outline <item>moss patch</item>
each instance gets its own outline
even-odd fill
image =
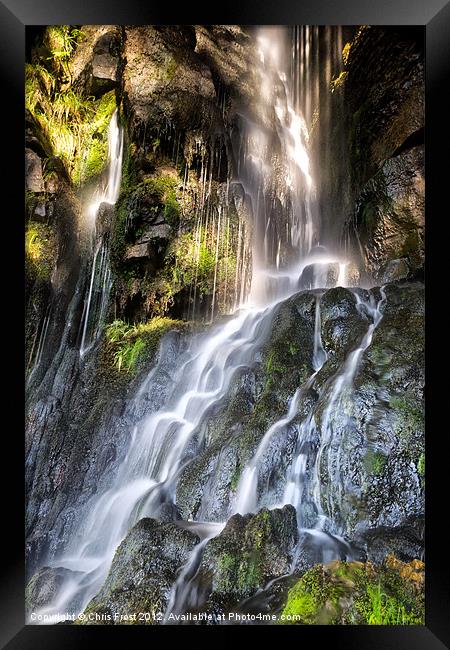
[[[28,222],[25,234],[25,249],[26,261],[34,275],[43,279],[49,278],[55,263],[56,248],[54,234],[50,227],[41,223],[32,221]]]
[[[113,91],[96,100],[93,96],[86,97],[78,90],[71,86],[69,60],[79,41],[84,37],[80,30],[67,26],[50,26],[45,29],[42,47],[34,51],[33,62],[25,66],[25,97],[26,107],[49,145],[53,155],[61,159],[68,175],[76,185],[83,184],[102,171],[107,159],[107,127],[116,104],[115,95]]]
[[[377,451],[369,450],[364,457],[363,462],[365,468],[368,473],[375,476],[382,476],[387,460],[386,456],[382,453]]]
[[[336,561],[326,565],[318,565],[307,571],[290,591],[279,624],[349,624],[372,625],[424,625],[424,565],[419,559],[406,564],[389,555],[382,566],[376,567],[370,563],[352,562],[348,563]]]
[[[134,373],[144,359],[148,361],[155,354],[159,341],[165,333],[174,328],[187,328],[187,323],[167,318],[154,318],[148,322],[135,325],[130,325],[118,319],[106,327],[106,339],[111,365],[120,372]]]

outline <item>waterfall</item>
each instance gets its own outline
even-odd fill
[[[225,301],[236,310],[232,317],[191,338],[189,346],[173,378],[173,387],[162,408],[140,420],[129,434],[126,454],[117,461],[108,489],[93,496],[78,515],[76,530],[63,552],[51,564],[76,570],[56,601],[41,611],[46,614],[72,610],[81,612],[100,589],[108,573],[115,551],[133,525],[143,517],[156,516],[162,504],[175,502],[179,473],[204,448],[207,417],[223,402],[237,373],[256,364],[259,352],[270,335],[273,318],[280,303],[306,286],[321,289],[328,285],[328,267],[339,264],[334,286],[345,284],[345,260],[319,247],[320,224],[308,148],[313,90],[308,66],[312,57],[310,44],[299,56],[299,34],[295,31],[291,49],[285,47],[288,31],[262,27],[258,39],[260,90],[256,99],[266,127],[259,127],[252,116],[242,115],[240,138],[236,150],[236,168],[233,182],[242,185],[251,214],[252,246],[250,251],[244,220],[238,223],[235,277],[227,277]],[[272,438],[295,423],[303,397],[312,386],[327,357],[321,339],[320,296],[316,296],[315,310],[313,374],[291,397],[285,415],[268,429],[241,476],[231,514],[255,511],[259,505],[258,478],[264,456],[269,452]],[[211,204],[211,164],[201,159],[201,197],[194,238],[198,266],[205,242],[214,243],[214,284],[210,314],[212,321],[218,300],[219,254],[221,247],[232,248],[226,204],[218,211]],[[320,516],[322,499],[317,472],[328,444],[333,444],[333,412],[345,387],[350,387],[362,352],[366,349],[382,314],[382,304],[364,303],[356,293],[359,307],[373,319],[363,340],[334,377],[325,418],[322,423],[320,445],[313,460],[315,471],[311,497]],[[81,329],[81,356],[95,343],[107,309],[111,278],[107,237],[103,234],[96,240]],[[318,428],[312,416],[308,414],[298,428],[296,450],[286,474],[283,503],[292,503],[300,513],[307,487],[306,468],[309,453],[305,445]],[[123,140],[115,112],[111,124],[109,138],[109,174],[107,188],[97,195],[91,208],[94,224],[101,203],[115,204],[119,191]],[[196,573],[205,543],[222,529],[224,522],[215,522],[210,534],[196,548],[173,586],[166,614],[182,611],[191,598],[189,588]],[[250,253],[253,266],[249,291],[247,267]],[[196,309],[196,292],[192,291],[192,314]],[[304,280],[310,266],[312,270],[309,284]],[[319,526],[311,533],[322,539]],[[148,390],[149,376],[139,392]],[[269,507],[279,507],[274,497]],[[308,87],[312,97],[301,94]],[[309,31],[308,40],[317,32]],[[184,187],[188,178],[187,166]]]
[[[112,277],[109,265],[109,251],[108,230],[97,232],[97,217],[102,204],[114,205],[118,199],[120,188],[123,152],[123,134],[118,122],[118,110],[116,109],[113,114],[108,131],[108,177],[106,187],[96,192],[94,199],[87,209],[87,213],[92,231],[92,241],[96,242],[93,257],[89,285],[85,299],[81,323],[81,333],[80,354],[82,358],[97,340],[101,332],[107,313],[109,296],[112,283]]]

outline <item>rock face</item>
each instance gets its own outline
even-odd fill
[[[164,612],[167,606],[171,587],[176,577],[177,571],[184,565],[195,545],[200,540],[195,535],[171,523],[160,523],[152,519],[142,519],[132,529],[117,550],[108,576],[100,592],[89,604],[85,611],[85,615],[108,614],[113,617],[112,622],[121,623],[120,617],[126,622],[142,624],[142,621],[134,620],[127,621],[125,616],[139,612],[152,613],[152,619],[145,622],[151,624],[159,621],[158,615]]]
[[[422,29],[389,28],[363,26],[349,39],[341,65],[344,79],[329,96],[329,109],[320,115],[313,137],[314,159],[320,181],[319,193],[324,229],[332,244],[343,224],[350,240],[361,256],[360,265],[369,275],[381,277],[381,267],[390,260],[406,257],[412,275],[423,267],[424,172],[423,155],[424,129],[424,68],[423,64],[424,38]]]
[[[424,507],[423,479],[421,465],[424,455],[424,415],[423,411],[424,363],[424,301],[423,284],[396,284],[386,285],[386,301],[383,318],[374,333],[371,345],[362,356],[360,368],[354,379],[354,390],[342,413],[336,413],[333,424],[340,447],[340,474],[343,484],[333,484],[325,471],[322,477],[327,498],[325,508],[336,517],[340,513],[346,534],[353,539],[365,536],[369,530],[371,538],[378,529],[381,538],[385,529],[392,529],[393,533],[402,536],[403,527],[406,540],[411,540],[411,528],[415,530],[416,549],[410,557],[417,557],[423,533],[420,521]],[[324,467],[333,462],[332,457],[338,450],[331,445],[323,457]],[[405,558],[410,547],[409,541],[405,546]]]
[[[83,88],[87,94],[91,94],[95,96],[100,96],[117,86],[118,78],[118,68],[120,63],[122,34],[119,26],[100,26],[86,25],[81,28],[83,37],[70,60],[69,64],[73,78],[73,83],[75,87]]]
[[[424,219],[424,171],[423,146],[416,147],[387,160],[380,169],[364,187],[360,196],[356,217],[361,242],[366,252],[366,269],[374,275],[383,275],[383,267],[401,256],[405,259],[406,266],[403,270],[403,277],[407,277],[410,271],[423,267],[424,245],[423,239]],[[397,279],[391,275],[391,279]]]
[[[44,192],[44,185],[41,160],[37,154],[30,149],[26,148],[25,151],[25,169],[26,189],[33,192]]]

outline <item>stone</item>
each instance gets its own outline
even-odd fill
[[[387,265],[390,261],[403,259],[403,262],[395,265],[402,276],[406,265],[413,271],[423,266],[424,254],[423,232],[424,228],[424,146],[417,146],[386,161],[379,172],[365,185],[359,200],[357,219],[360,224],[360,235],[366,255],[366,271],[381,278]],[[391,280],[400,279],[394,275]]]
[[[200,565],[200,580],[209,581],[210,587],[209,603],[218,602],[226,609],[235,605],[243,599],[250,596],[263,587],[272,579],[283,575],[289,572],[298,535],[295,509],[290,504],[280,509],[268,510],[264,508],[255,514],[242,516],[238,514],[231,517],[220,534],[207,542]]]
[[[90,602],[85,610],[85,614],[97,612],[122,615],[146,612],[156,615],[164,612],[167,606],[171,588],[179,570],[184,565],[199,539],[195,534],[178,526],[174,523],[163,523],[144,517],[129,532],[116,551],[109,573],[100,591]],[[155,620],[147,620],[146,624],[153,624]]]
[[[35,152],[27,148],[25,150],[25,176],[26,190],[34,192],[43,192],[45,191],[42,169],[42,163],[40,157]]]
[[[25,597],[27,614],[29,615],[34,612],[51,604],[58,596],[60,590],[64,583],[71,577],[75,578],[81,573],[60,567],[53,568],[49,567],[43,567],[36,572],[27,584],[26,588]]]
[[[151,226],[146,229],[143,235],[141,235],[134,245],[128,247],[125,258],[129,260],[134,259],[146,258],[152,255],[155,247],[166,243],[170,240],[172,233],[171,227],[166,223],[163,223]]]
[[[401,258],[388,261],[380,270],[378,274],[379,278],[381,282],[386,283],[395,281],[407,278],[410,272],[410,269],[406,258]]]
[[[97,54],[93,56],[92,65],[92,76],[99,79],[106,79],[115,82],[117,81],[117,71],[118,59],[108,54]]]

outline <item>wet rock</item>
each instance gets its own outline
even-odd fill
[[[209,580],[211,593],[209,603],[216,603],[225,608],[231,607],[263,587],[272,579],[283,575],[289,572],[293,552],[298,536],[295,509],[289,505],[281,509],[269,510],[263,509],[254,515],[235,515],[228,520],[227,524],[221,533],[206,544],[200,566],[201,580]]]
[[[114,88],[117,84],[118,76],[118,69],[121,53],[121,46],[120,27],[109,25],[95,26],[85,24],[81,29],[85,36],[78,45],[69,63],[74,85],[83,88],[87,94],[99,96]]]
[[[61,588],[71,578],[77,578],[81,573],[60,567],[55,568],[43,567],[31,578],[27,585],[25,594],[26,608],[28,617],[32,613],[51,604],[57,598]]]
[[[386,540],[390,535],[387,530],[392,528],[392,538],[403,528],[413,528],[416,539],[421,540],[420,530],[416,528],[424,509],[424,487],[423,474],[424,440],[423,390],[424,380],[424,305],[423,286],[419,283],[396,283],[385,286],[386,300],[383,318],[374,333],[371,344],[363,354],[354,380],[353,389],[343,398],[339,409],[335,409],[332,416],[332,439],[324,450],[319,470],[324,509],[351,540],[381,527],[386,531]],[[419,547],[417,543],[405,545],[405,559],[417,557]],[[322,407],[319,400],[315,417],[320,420]],[[413,552],[414,556],[406,556],[407,549]],[[389,544],[381,548],[387,553]]]
[[[42,171],[42,163],[40,157],[35,152],[27,148],[25,150],[25,172],[26,190],[34,192],[44,192],[45,189]]]
[[[368,562],[343,562],[335,561],[324,565],[320,564],[307,571],[299,581],[289,591],[279,624],[352,624],[411,625],[424,624],[424,563],[418,560],[406,564],[390,555],[382,565],[377,567]]]
[[[299,283],[301,288],[309,289],[310,288],[326,288],[335,286],[339,276],[339,263],[317,263],[306,266],[301,275]]]
[[[141,519],[130,531],[117,550],[107,578],[101,590],[90,602],[85,610],[85,614],[96,614],[127,615],[147,612],[156,615],[165,611],[173,582],[179,569],[184,565],[194,547],[200,541],[196,535],[171,523],[161,523],[153,519]],[[149,620],[146,624],[153,624],[155,620]],[[143,624],[135,619],[134,624]]]
[[[423,145],[409,150],[386,161],[380,170],[365,186],[360,197],[357,215],[361,240],[366,254],[366,270],[383,278],[387,272],[387,279],[391,281],[404,277],[407,268],[414,270],[423,266],[424,248],[423,236],[424,220],[424,172]]]
[[[171,522],[178,521],[182,519],[178,507],[171,503],[163,503],[155,514],[155,518],[162,522],[166,523]]]
[[[298,387],[312,374],[313,338],[313,326],[315,314],[315,296],[309,292],[301,292],[281,305],[268,326],[267,341],[257,355],[253,368],[243,370],[237,374],[231,384],[227,400],[209,416],[207,447],[201,453],[197,454],[181,473],[177,488],[177,502],[185,519],[200,514],[207,520],[225,520],[243,469],[254,453],[261,439],[270,426],[286,414],[289,402]],[[267,457],[272,459],[262,470],[261,487],[270,476],[270,483],[275,491],[282,489],[283,471],[291,458],[296,429],[294,424],[275,435]]]
[[[127,248],[125,259],[137,259],[151,257],[157,247],[166,246],[172,235],[172,229],[168,224],[163,223],[161,224],[152,226],[146,229],[143,235],[139,238],[135,244]]]
[[[356,348],[367,330],[369,321],[358,308],[356,295],[351,290],[341,287],[337,287],[325,292],[320,299],[321,331],[323,344],[326,352],[331,355],[337,354],[341,357],[352,348]]]
[[[424,521],[423,517],[417,517],[410,520],[405,520],[405,525],[402,526],[382,527],[371,529],[361,534],[357,541],[366,552],[367,559],[377,564],[381,564],[386,556],[392,553],[399,559],[406,562],[414,558],[423,560],[424,552]]]
[[[172,28],[164,26],[160,27],[144,26],[140,27],[127,27],[124,54],[126,64],[123,73],[124,88],[130,124],[149,123],[154,127],[164,124],[164,120],[169,120],[180,128],[193,129],[202,125],[207,116],[211,116],[211,105],[216,93],[209,69],[194,52],[171,40],[165,33]],[[188,28],[178,28],[184,33]]]
[[[402,258],[400,259],[390,260],[380,269],[379,274],[379,278],[382,283],[394,282],[402,279],[406,279],[410,273],[410,269],[406,258]]]
[[[355,263],[351,262],[346,265],[345,270],[345,285],[351,287],[355,287],[359,286],[361,278],[361,274],[358,267]]]
[[[101,203],[98,209],[96,216],[96,235],[98,239],[111,232],[112,226],[115,216],[115,207],[108,203]]]

